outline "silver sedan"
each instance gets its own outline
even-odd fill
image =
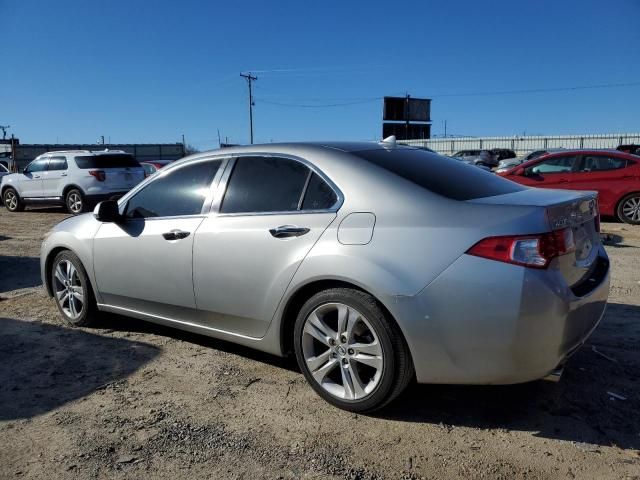
[[[390,143],[327,143],[323,144],[273,144],[212,151],[179,160],[143,182],[118,201],[101,202],[92,213],[64,220],[51,231],[42,244],[41,269],[44,284],[67,322],[78,327],[92,324],[98,310],[121,314],[238,343],[278,355],[294,354],[305,377],[320,396],[338,407],[354,411],[372,411],[395,399],[413,378],[422,383],[481,384],[510,384],[534,380],[556,372],[597,326],[606,306],[609,288],[609,261],[599,239],[597,201],[595,193],[528,188],[434,153]]]

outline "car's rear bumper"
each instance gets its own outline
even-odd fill
[[[544,270],[532,269],[466,255],[462,256],[417,296],[388,299],[386,304],[400,324],[411,351],[418,382],[425,383],[506,384],[525,382],[545,377],[581,346],[598,324],[604,313],[609,291],[609,262],[602,246],[599,257],[603,266],[589,287],[575,293],[566,285],[560,272],[551,268]]]

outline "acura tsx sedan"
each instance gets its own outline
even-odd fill
[[[49,232],[42,245],[41,271],[46,290],[53,297],[64,320],[75,326],[90,326],[100,311],[117,313],[230,341],[277,355],[294,354],[305,377],[319,395],[339,408],[361,412],[381,408],[399,395],[409,382],[461,384],[513,384],[538,379],[560,370],[569,356],[586,340],[604,314],[609,288],[609,260],[600,242],[596,193],[530,188],[438,154],[389,142],[375,143],[315,143],[255,145],[202,153],[175,162],[153,175],[118,200],[101,202],[92,213],[66,219]]]

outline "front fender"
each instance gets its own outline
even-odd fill
[[[55,226],[44,239],[41,246],[40,259],[40,266],[42,281],[48,295],[52,297],[51,281],[47,272],[55,255],[62,250],[69,250],[78,256],[86,272],[97,300],[101,300],[97,290],[93,265],[93,240],[100,227],[101,223],[96,220],[91,213],[65,219]]]

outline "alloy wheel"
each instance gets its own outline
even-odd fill
[[[68,197],[67,202],[70,210],[75,214],[80,213],[82,210],[82,199],[79,193],[73,192]]]
[[[5,206],[10,210],[14,210],[17,208],[18,204],[18,199],[16,194],[11,190],[9,190],[5,195]]]
[[[56,300],[65,314],[72,320],[77,319],[82,313],[85,301],[85,292],[78,271],[71,261],[63,259],[56,265],[54,273],[54,288]]]
[[[327,392],[333,396],[343,400],[360,400],[373,392],[379,383],[383,373],[384,361],[381,343],[371,323],[357,310],[343,303],[328,303],[319,306],[306,318],[303,329],[302,341],[302,352],[306,365],[315,381]]]
[[[640,196],[635,197],[631,197],[626,200],[622,206],[622,212],[625,217],[632,221],[636,222],[640,221]]]

